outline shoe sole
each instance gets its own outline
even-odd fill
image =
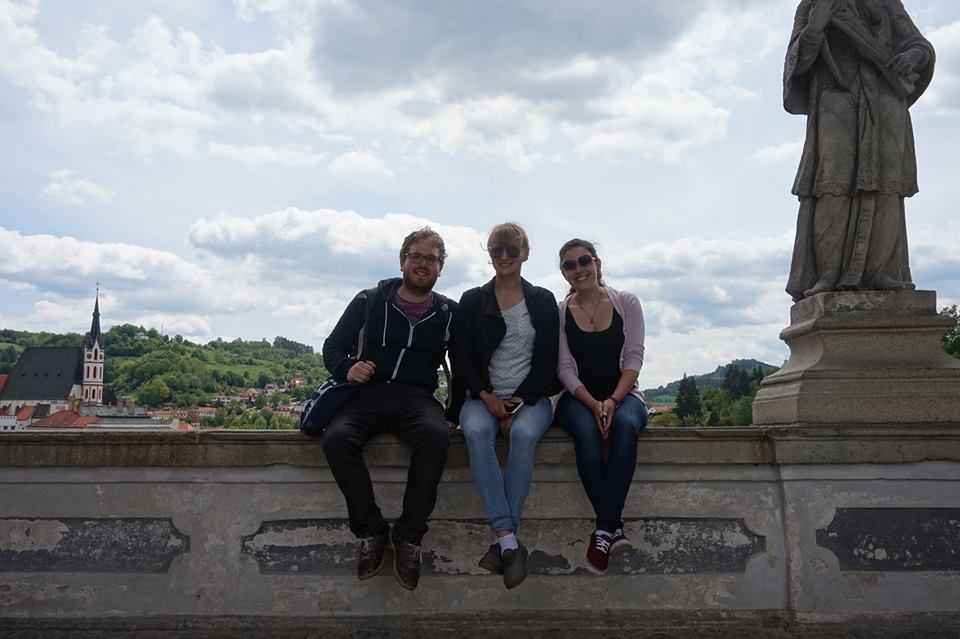
[[[502,566],[491,561],[486,561],[482,559],[478,562],[478,566],[486,570],[490,573],[496,575],[502,574]]]
[[[615,556],[623,554],[631,551],[635,548],[632,543],[628,541],[622,541],[611,546],[609,553],[610,556]]]
[[[360,581],[370,579],[377,576],[381,571],[385,562],[385,557],[376,568],[373,572],[363,575],[358,574],[358,578]]]
[[[598,576],[602,576],[606,574],[607,570],[606,569],[602,570],[598,568],[591,564],[589,560],[585,560],[584,563],[585,568],[591,573]]]
[[[391,536],[390,542],[390,546],[393,552],[394,558],[393,565],[394,563],[394,575],[395,579],[400,586],[406,590],[411,591],[415,590],[418,584],[409,585],[403,581],[399,575],[398,564],[398,554]]]

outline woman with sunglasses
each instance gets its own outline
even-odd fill
[[[516,536],[523,506],[532,482],[534,455],[537,443],[551,423],[552,411],[549,397],[556,388],[556,370],[559,326],[554,295],[546,289],[532,285],[521,277],[522,264],[528,259],[530,247],[527,235],[519,224],[508,222],[495,227],[489,234],[487,248],[495,274],[487,284],[467,291],[462,295],[454,320],[453,375],[468,391],[459,415],[460,425],[466,440],[473,479],[484,504],[495,538],[479,562],[480,567],[501,575],[507,589],[516,587],[525,579],[528,551]],[[503,434],[510,442],[505,473],[501,471],[495,448],[497,433]]]
[[[557,403],[555,423],[570,434],[574,442],[578,473],[596,514],[596,528],[591,535],[585,565],[590,572],[600,575],[606,573],[610,555],[629,551],[633,545],[623,531],[622,513],[636,467],[638,435],[647,423],[647,410],[637,382],[644,355],[644,320],[640,302],[633,294],[607,287],[602,280],[601,263],[593,243],[580,239],[573,239],[564,244],[559,251],[561,272],[571,287],[568,297],[559,304],[560,330],[558,376],[565,390]]]

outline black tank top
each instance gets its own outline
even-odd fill
[[[601,400],[611,397],[621,377],[620,358],[624,343],[623,319],[614,308],[611,324],[606,330],[595,332],[586,332],[580,329],[568,306],[566,310],[565,331],[570,351],[577,365],[579,379],[594,398]]]

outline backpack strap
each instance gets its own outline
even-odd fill
[[[366,329],[369,323],[373,301],[378,288],[375,287],[359,292],[356,297],[364,300],[364,308],[363,323],[360,328],[358,335],[356,358],[359,361],[366,359],[367,350],[366,335]]]
[[[451,335],[450,328],[454,314],[450,311],[448,298],[438,293],[435,293],[442,303],[440,307],[441,318],[444,324],[444,349],[445,353],[441,361],[442,368],[447,384],[447,396],[444,408],[450,408],[452,395],[452,375],[447,360],[446,353]]]

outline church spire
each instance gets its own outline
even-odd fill
[[[88,333],[85,344],[85,348],[89,349],[96,345],[101,349],[103,348],[103,340],[100,327],[99,298],[99,284],[98,282],[95,304],[90,332]]]

